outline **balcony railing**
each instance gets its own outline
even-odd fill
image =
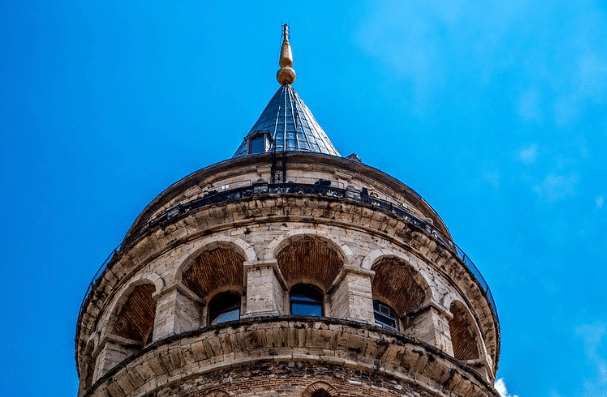
[[[419,218],[406,209],[390,202],[371,196],[365,188],[360,191],[332,187],[321,180],[315,184],[287,183],[275,184],[259,183],[244,187],[219,192],[215,191],[208,192],[205,196],[170,208],[161,215],[149,220],[146,224],[130,233],[119,246],[114,249],[95,274],[87,290],[79,312],[80,317],[94,287],[108,267],[121,257],[121,255],[150,233],[195,211],[210,205],[237,201],[255,196],[260,198],[276,196],[318,196],[356,202],[391,214],[402,219],[410,225],[433,236],[437,243],[447,249],[460,259],[461,264],[474,276],[485,293],[498,323],[499,319],[494,299],[489,286],[478,269],[469,257],[440,230],[426,221]]]

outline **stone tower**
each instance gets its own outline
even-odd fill
[[[493,387],[500,347],[500,331],[496,309],[488,286],[476,268],[454,242],[438,214],[415,191],[384,172],[362,163],[356,155],[341,157],[292,86],[295,76],[286,25],[277,77],[281,85],[232,158],[197,171],[168,187],[141,212],[120,246],[104,264],[92,282],[81,307],[76,334],[76,359],[80,382],[79,397],[168,396],[192,397],[249,396],[321,397],[332,396],[499,396]]]

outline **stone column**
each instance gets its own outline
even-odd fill
[[[453,355],[453,350],[449,330],[449,321],[452,316],[450,312],[431,302],[424,305],[426,306],[415,313],[408,316],[407,321],[408,326],[405,333],[436,347],[444,351],[449,355]]]
[[[156,292],[153,296],[157,303],[153,334],[153,342],[168,336],[195,329],[201,326],[201,307],[202,299],[195,294],[180,282],[177,281]]]
[[[280,271],[276,260],[270,261],[244,262],[246,293],[246,303],[243,317],[271,316],[285,314],[285,291],[288,289],[286,283]]]
[[[142,348],[142,344],[130,339],[123,338],[112,334],[108,334],[103,338],[98,346],[93,353],[93,357],[95,357],[95,366],[92,379],[93,383],[104,375],[115,366],[129,356]]]
[[[331,296],[331,317],[342,318],[374,324],[372,286],[372,280],[375,274],[374,271],[363,269],[359,267],[346,265],[342,269],[329,289]]]

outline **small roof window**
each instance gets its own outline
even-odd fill
[[[264,131],[265,132],[260,132],[254,135],[249,138],[249,154],[256,154],[265,153],[268,148],[268,133]]]

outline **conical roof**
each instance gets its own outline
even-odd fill
[[[282,85],[272,98],[259,118],[247,135],[233,157],[240,157],[250,154],[255,154],[272,151],[279,152],[289,151],[314,152],[338,156],[340,155],[314,117],[297,93],[290,85]]]

